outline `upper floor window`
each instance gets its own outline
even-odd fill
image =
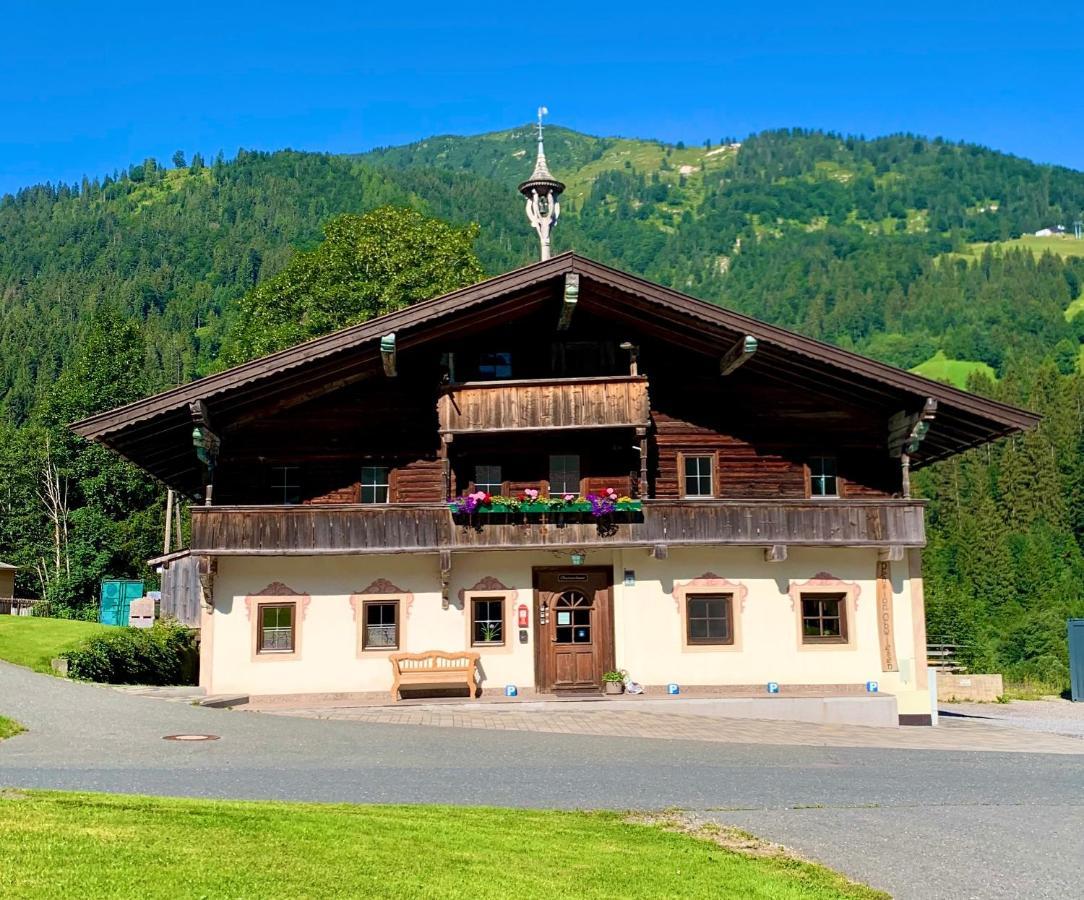
[[[549,457],[550,462],[549,471],[549,491],[551,495],[570,493],[578,494],[580,490],[580,456],[573,454],[554,454]]]
[[[360,485],[360,502],[364,504],[381,504],[389,502],[389,468],[385,466],[362,466]]]
[[[271,494],[273,502],[289,505],[301,503],[301,489],[300,466],[271,466]]]
[[[820,456],[811,458],[809,463],[810,481],[810,494],[814,497],[839,497],[836,461],[835,457]]]
[[[714,456],[708,455],[684,455],[683,462],[684,496],[692,498],[714,496],[713,471]]]
[[[474,469],[474,487],[476,491],[484,491],[491,494],[501,494],[503,486],[501,465],[477,465]]]
[[[479,355],[478,378],[482,380],[489,380],[508,379],[512,377],[512,353],[505,351],[498,351],[494,352],[484,352]]]

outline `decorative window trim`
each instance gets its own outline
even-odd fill
[[[405,591],[386,579],[378,578],[363,590],[351,594],[349,600],[355,625],[356,655],[357,659],[377,659],[386,658],[391,654],[406,651],[407,622],[410,617],[415,594]],[[364,610],[365,604],[374,602],[381,603],[398,602],[399,606],[397,620],[397,648],[364,648],[364,633],[365,623]]]
[[[693,653],[703,652],[714,653],[736,652],[742,650],[742,620],[748,593],[748,587],[740,582],[733,582],[708,571],[699,577],[686,582],[675,582],[672,594],[678,615],[681,640],[682,652]],[[732,641],[728,643],[710,644],[688,642],[688,598],[700,594],[731,594]]]
[[[678,495],[680,499],[714,499],[720,496],[718,453],[714,450],[698,451],[689,449],[678,451],[677,456],[677,471]],[[711,495],[686,495],[686,483],[685,462],[687,458],[707,457],[711,460]]]
[[[853,650],[857,649],[857,624],[858,602],[862,590],[858,583],[845,581],[827,572],[820,572],[806,582],[791,581],[788,593],[795,618],[795,632],[798,650],[802,652],[828,652]],[[846,641],[828,641],[806,642],[803,639],[802,595],[844,595]]]
[[[311,599],[310,595],[298,592],[280,582],[273,582],[258,592],[248,595],[244,599],[246,617],[250,622],[251,662],[288,661],[300,659],[303,642],[303,625]],[[294,650],[288,652],[260,652],[260,622],[259,607],[268,605],[293,605]]]
[[[516,608],[520,591],[505,586],[498,578],[487,576],[480,579],[472,588],[461,588],[458,592],[459,606],[462,611],[465,624],[465,646],[487,656],[513,654],[518,643],[516,620]],[[477,599],[504,599],[504,644],[473,644],[473,601]]]

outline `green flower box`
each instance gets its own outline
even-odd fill
[[[573,502],[557,505],[541,502],[527,502],[519,504],[518,508],[499,504],[477,507],[474,513],[511,515],[520,514],[532,514],[589,513],[593,510],[589,502]],[[617,503],[615,512],[635,512],[642,510],[642,503],[638,500]],[[461,514],[457,504],[450,502],[449,507],[453,513]]]

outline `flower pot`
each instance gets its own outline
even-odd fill
[[[625,690],[625,686],[623,682],[608,682],[604,682],[604,693],[608,695],[618,695],[623,694]]]

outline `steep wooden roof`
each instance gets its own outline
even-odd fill
[[[465,288],[307,342],[128,405],[95,415],[71,425],[79,435],[106,444],[169,485],[193,491],[198,487],[198,466],[191,442],[191,403],[202,400],[217,427],[224,430],[248,415],[320,395],[361,379],[379,366],[379,338],[394,330],[401,351],[484,327],[559,301],[564,275],[578,272],[581,282],[579,306],[617,321],[651,325],[675,342],[699,352],[722,354],[746,333],[758,340],[758,350],[743,371],[775,382],[881,408],[916,412],[929,397],[938,400],[937,420],[913,461],[918,466],[1037,424],[1039,417],[1025,410],[989,400],[699,300],[568,252]]]

